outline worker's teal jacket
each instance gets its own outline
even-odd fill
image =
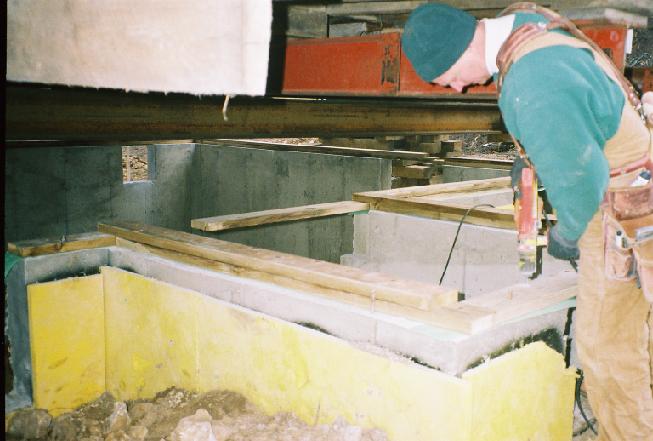
[[[557,211],[559,232],[564,238],[575,241],[582,235],[602,200],[609,181],[609,167],[603,152],[604,145],[616,132],[620,123],[625,97],[619,86],[594,62],[593,55],[587,50],[564,46],[553,46],[536,50],[523,56],[513,64],[504,78],[499,104],[506,128],[523,146],[547,192],[548,199]],[[515,18],[513,30],[529,21],[547,21],[542,15],[517,13]]]

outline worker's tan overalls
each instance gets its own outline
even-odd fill
[[[579,242],[580,256],[575,336],[576,347],[585,378],[588,397],[593,411],[599,422],[600,428],[598,439],[602,441],[653,441],[653,395],[652,391],[653,375],[652,357],[653,351],[651,305],[633,280],[627,282],[607,280],[604,269],[604,238],[601,209],[594,216]],[[605,144],[604,153],[611,169],[619,168],[636,161],[653,152],[652,134],[626,98],[618,132]],[[549,32],[524,44],[516,50],[515,60],[534,50],[553,45],[565,45],[590,49],[587,44],[575,38],[557,33]],[[595,59],[609,77],[614,78],[611,69],[607,68],[603,59],[595,55]]]

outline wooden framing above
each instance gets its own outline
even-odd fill
[[[233,214],[203,218],[195,219],[191,219],[191,228],[198,229],[204,231],[220,231],[228,229],[250,227],[267,224],[325,217],[330,216],[365,211],[369,210],[369,204],[351,201],[342,201],[338,202],[325,203],[278,209],[267,210],[254,212]]]
[[[502,177],[485,180],[476,180],[426,186],[410,187],[384,191],[376,191],[355,193],[352,200],[370,204],[370,209],[407,214],[443,220],[459,221],[465,216],[465,223],[509,229],[515,228],[512,210],[484,207],[472,208],[475,206],[434,201],[432,196],[441,195],[468,195],[479,191],[495,189],[510,189],[510,177]]]

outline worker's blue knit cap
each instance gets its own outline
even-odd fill
[[[430,82],[448,70],[460,57],[467,48],[472,40],[476,27],[476,19],[468,13],[459,9],[443,4],[427,3],[416,8],[409,17],[404,27],[402,38],[402,48],[414,69],[424,81]]]

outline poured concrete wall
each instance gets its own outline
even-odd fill
[[[190,232],[190,220],[194,218],[351,199],[352,192],[390,188],[391,161],[379,159],[190,144],[153,146],[154,180],[122,184],[121,146],[15,149],[7,150],[5,172],[5,241],[16,241],[41,237],[53,237],[95,230],[98,221],[129,220]],[[223,239],[319,259],[338,261],[340,255],[352,252],[353,224],[351,214],[315,220],[267,226],[217,234]]]
[[[96,230],[98,221],[110,221],[118,219],[128,219],[177,229],[188,230],[190,210],[187,194],[190,188],[191,160],[195,148],[193,144],[178,145],[154,145],[155,180],[122,184],[121,146],[12,149],[6,151],[5,178],[5,240],[14,241],[45,237],[53,237]]]
[[[289,152],[237,147],[199,145],[194,156],[195,170],[192,197],[192,217],[196,218],[228,214],[288,207],[317,203],[350,200],[353,192],[390,188],[391,170],[390,161],[372,158],[361,158],[300,152]],[[233,230],[209,234],[221,239],[338,263],[340,255],[352,252],[353,226],[352,214],[312,220]]]

